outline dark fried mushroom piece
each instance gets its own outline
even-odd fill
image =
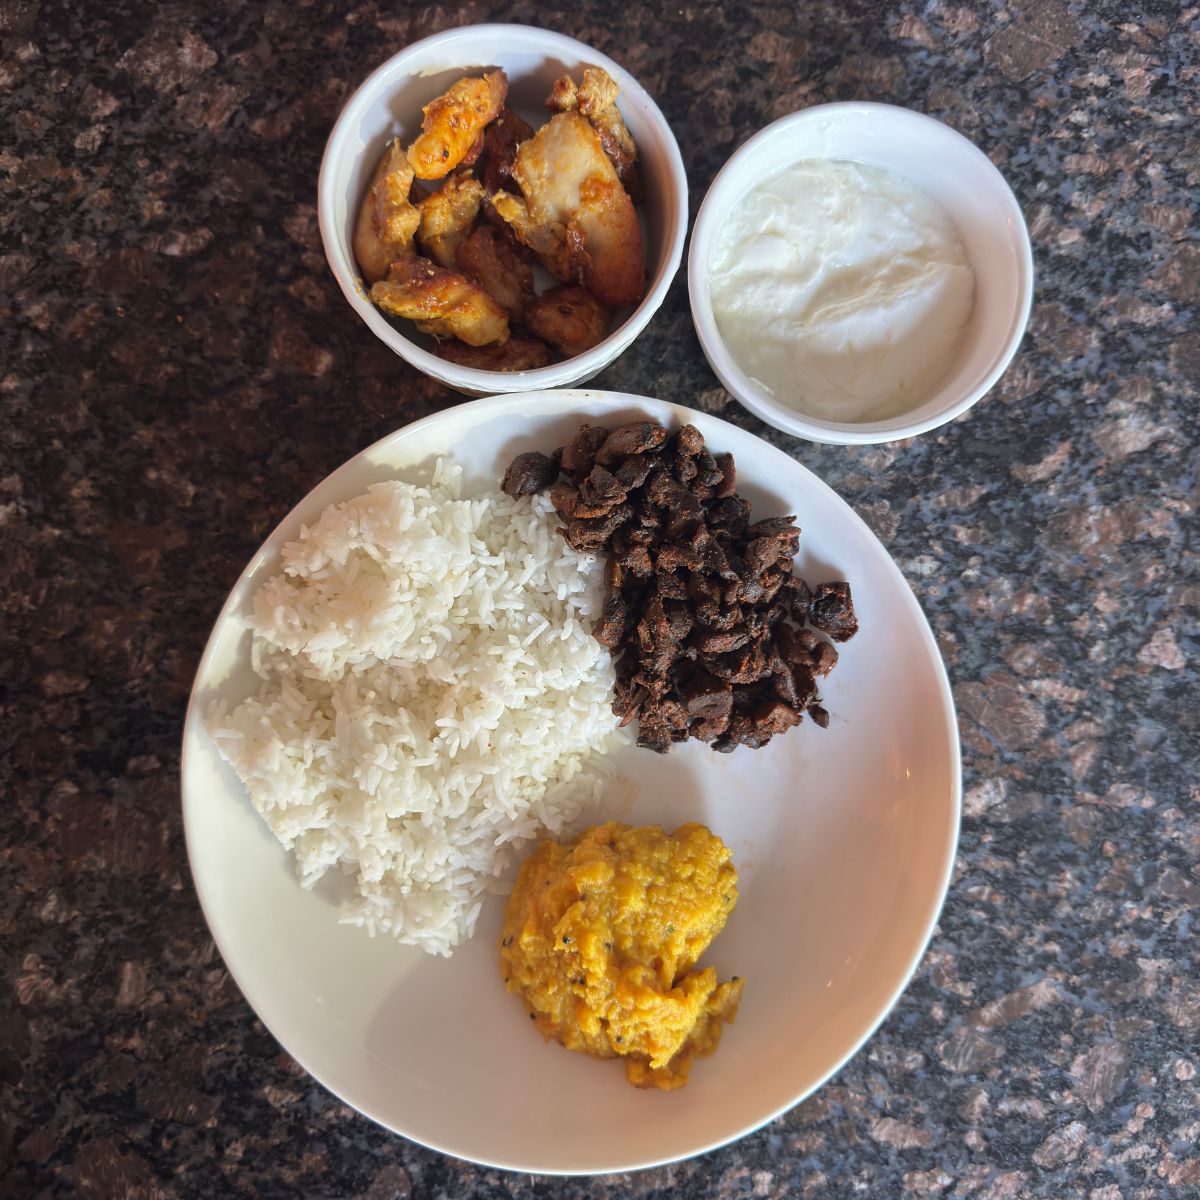
[[[608,436],[608,430],[600,427],[594,427],[584,423],[564,449],[562,460],[562,470],[581,479],[588,474],[596,457],[596,452]]]
[[[720,479],[717,485],[717,496],[723,499],[734,494],[736,483],[736,473],[733,455],[729,453],[723,453],[715,456],[715,463],[720,472]]]
[[[826,642],[819,642],[811,653],[813,675],[820,677],[827,675],[837,663],[838,654],[834,646]]]
[[[595,455],[596,462],[607,466],[631,456],[657,450],[663,446],[667,437],[666,428],[654,422],[629,422],[610,433]]]
[[[536,450],[518,455],[506,471],[502,484],[502,490],[512,498],[535,494],[551,484],[557,477],[559,469],[557,463],[550,457]]]
[[[721,717],[728,717],[732,708],[732,686],[699,665],[680,690],[690,715],[703,720],[714,720]]]
[[[627,491],[616,477],[603,466],[596,465],[581,484],[579,490],[581,498],[585,503],[592,505],[606,505],[611,506],[624,500]]]
[[[689,424],[682,427],[676,436],[675,440],[676,448],[680,454],[693,457],[699,454],[705,447],[703,436],[695,426]]]
[[[627,605],[620,592],[613,589],[606,597],[600,617],[594,625],[593,634],[597,641],[612,651],[618,650],[627,629],[629,617]]]
[[[842,581],[818,584],[809,605],[809,619],[816,628],[838,642],[849,640],[858,631],[858,623],[854,612],[849,583]]]

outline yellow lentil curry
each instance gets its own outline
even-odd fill
[[[523,997],[542,1035],[574,1050],[604,1058],[624,1057],[627,1081],[638,1087],[672,1089],[686,1084],[693,1060],[717,1049],[723,1021],[733,1021],[744,983],[737,977],[718,985],[715,968],[694,969],[696,962],[724,925],[737,900],[736,872],[724,843],[701,824],[685,824],[668,836],[657,826],[637,828],[613,822],[593,827],[569,845],[543,840],[523,864],[509,901],[500,946],[501,968],[508,990]]]

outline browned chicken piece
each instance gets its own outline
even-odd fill
[[[644,194],[637,164],[637,147],[616,104],[618,84],[603,68],[584,68],[581,84],[577,86],[570,76],[562,76],[554,84],[545,106],[552,112],[578,111],[596,130],[606,153],[634,203],[641,203]]]
[[[558,114],[518,147],[513,173],[524,200],[501,191],[492,198],[497,212],[510,224],[520,240],[536,253],[548,270],[565,282],[578,281],[603,302],[614,307],[635,304],[643,296],[645,275],[642,239],[636,213],[594,129],[576,111]]]
[[[531,250],[547,270],[560,280],[571,280],[577,273],[568,242],[566,226],[547,215],[543,206],[534,215],[525,199],[501,190],[490,197],[495,212],[509,227],[520,242]]]
[[[583,288],[573,285],[563,285],[548,290],[526,307],[525,319],[530,331],[555,346],[567,357],[575,356],[595,346],[606,336],[612,317],[612,311]]]
[[[490,194],[512,185],[512,169],[518,144],[532,136],[534,129],[507,106],[499,117],[488,125],[484,133],[484,150],[480,176],[486,191]]]
[[[514,242],[509,232],[481,224],[458,248],[456,267],[481,287],[507,310],[512,320],[519,322],[523,320],[527,303],[534,297],[534,278],[532,265],[525,248]]]
[[[442,187],[419,203],[420,223],[416,238],[430,258],[443,267],[452,268],[456,265],[457,252],[474,227],[484,198],[484,186],[467,171],[457,171],[444,181]]]
[[[504,343],[475,347],[455,341],[439,342],[434,349],[434,353],[447,360],[469,368],[508,372],[530,370],[548,365],[551,359],[550,347],[538,340],[515,332]]]
[[[428,180],[441,179],[462,162],[475,147],[476,142],[486,125],[497,117],[503,108],[508,89],[507,77],[501,69],[477,77],[465,77],[459,80],[444,94],[423,108],[422,134],[408,147],[408,159],[417,178]]]
[[[393,263],[386,280],[373,284],[370,294],[372,301],[389,314],[414,321],[421,331],[439,337],[455,337],[474,347],[504,342],[509,335],[507,314],[487,293],[459,273],[442,268],[415,254]]]
[[[396,259],[412,252],[412,241],[420,220],[418,210],[410,201],[409,195],[413,180],[413,173],[398,139],[393,139],[388,145],[375,170],[360,209],[352,241],[354,253],[364,277],[372,283],[385,278],[391,265]]]

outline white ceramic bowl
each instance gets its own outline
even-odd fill
[[[950,879],[959,822],[959,750],[952,698],[936,645],[911,591],[877,539],[845,503],[808,471],[761,439],[714,417],[654,400],[593,390],[507,395],[459,405],[401,429],[354,457],[301,501],[262,546],[229,596],[199,666],[185,727],[182,774],[184,821],[193,878],[214,938],[233,978],[277,1040],[322,1083],[360,1111],[412,1139],[461,1157],[527,1172],[572,1173],[631,1170],[700,1153],[750,1131],[810,1093],[845,1063],[889,1011],[921,959]],[[808,721],[761,749],[719,754],[698,741],[675,747],[666,757],[630,747],[613,761],[633,785],[632,799],[619,789],[593,817],[675,826],[690,819],[705,823],[729,844],[739,871],[739,905],[702,962],[747,980],[741,1011],[714,1056],[697,1062],[688,1087],[669,1094],[630,1088],[618,1062],[594,1060],[542,1042],[523,1005],[501,983],[497,953],[504,898],[487,898],[475,936],[446,961],[339,924],[332,879],[307,892],[203,728],[203,713],[214,698],[235,702],[257,690],[242,620],[256,586],[279,568],[281,546],[329,505],[450,452],[472,480],[495,482],[514,453],[563,444],[582,420],[614,425],[641,415],[669,423],[694,422],[713,448],[735,453],[739,488],[761,516],[795,513],[803,530],[798,568],[809,581],[850,580],[862,627],[820,689],[832,721],[825,731]]]
[[[318,217],[327,260],[349,303],[379,339],[423,373],[463,393],[479,395],[568,386],[591,378],[627,349],[662,303],[681,262],[687,223],[687,178],[676,140],[657,105],[631,75],[610,58],[571,38],[534,27],[519,25],[474,25],[448,31],[409,45],[374,71],[350,98],[335,124],[325,150],[318,185]],[[637,145],[646,198],[639,207],[646,253],[647,292],[636,309],[619,314],[607,339],[584,354],[535,370],[507,373],[466,368],[437,357],[426,348],[431,342],[406,321],[400,329],[369,300],[351,249],[353,226],[368,180],[388,139],[398,135],[407,142],[419,134],[422,108],[466,72],[500,66],[509,77],[511,105],[536,128],[550,118],[543,104],[553,81],[565,72],[576,76],[586,65],[603,67],[619,85],[618,106]]]
[[[1018,202],[999,171],[976,146],[945,124],[919,113],[892,105],[852,102],[816,106],[778,120],[751,138],[729,159],[712,184],[698,214],[689,251],[689,290],[693,317],[705,355],[721,382],[749,410],[779,429],[818,443],[863,444],[890,441],[926,432],[963,413],[991,389],[1016,353],[1029,317],[1033,286],[1033,260],[1028,234]],[[975,301],[958,356],[943,381],[922,404],[898,416],[874,422],[837,422],[810,416],[769,394],[740,367],[724,343],[714,318],[709,287],[709,268],[716,242],[732,210],[752,187],[787,166],[805,159],[848,159],[887,169],[908,178],[939,202],[956,224],[975,274]]]

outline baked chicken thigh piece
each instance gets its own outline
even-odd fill
[[[484,186],[467,171],[460,170],[449,176],[438,189],[419,203],[420,224],[416,236],[421,247],[433,261],[446,268],[454,268],[460,247],[470,235],[478,217],[484,197]]]
[[[559,113],[518,147],[512,173],[523,197],[500,191],[492,199],[497,213],[511,225],[518,238],[538,256],[549,271],[565,282],[578,281],[603,302],[614,307],[635,304],[643,295],[645,279],[642,237],[634,207],[592,126],[577,111]]]
[[[407,157],[417,178],[425,180],[441,179],[471,155],[477,156],[483,145],[482,137],[485,127],[499,115],[507,98],[508,80],[502,69],[477,77],[465,77],[459,80],[445,93],[423,108],[422,134],[408,147]]]
[[[526,249],[514,240],[507,230],[481,224],[459,247],[456,260],[457,268],[481,287],[506,309],[511,319],[518,322],[523,321],[526,305],[535,295],[533,268]]]
[[[409,195],[413,180],[413,172],[398,139],[392,139],[380,159],[360,208],[352,241],[352,247],[361,271],[369,283],[384,279],[392,263],[398,258],[412,253],[412,240],[420,222],[419,212],[410,200]]]
[[[438,266],[416,255],[409,255],[393,263],[385,280],[373,284],[370,293],[371,300],[389,314],[414,321],[420,331],[439,337],[455,337],[474,347],[503,342],[510,336],[506,311],[482,289],[458,273]]]
[[[447,360],[469,368],[508,372],[530,370],[549,365],[551,358],[550,348],[544,343],[534,338],[514,332],[505,342],[476,347],[452,340],[440,342],[434,347],[434,353]]]
[[[525,320],[530,331],[559,349],[567,357],[575,356],[593,347],[603,340],[608,330],[612,315],[612,311],[586,290],[576,285],[563,285],[548,290],[525,307]]]
[[[583,70],[581,83],[577,86],[570,76],[563,75],[553,85],[545,106],[552,112],[578,111],[597,132],[605,151],[634,203],[640,203],[643,198],[643,187],[637,165],[637,147],[616,104],[618,84],[604,69],[588,67]]]

